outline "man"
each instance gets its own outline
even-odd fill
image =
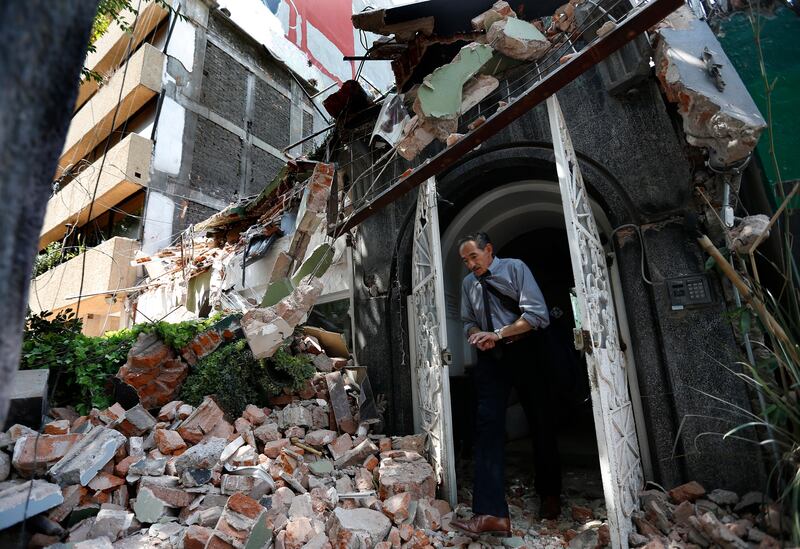
[[[476,347],[478,358],[474,373],[477,403],[474,461],[473,518],[451,524],[471,534],[510,532],[510,522],[505,496],[505,422],[507,402],[511,388],[516,387],[531,429],[534,444],[535,488],[541,499],[542,518],[555,519],[560,513],[561,470],[557,446],[555,423],[556,415],[550,376],[546,374],[549,367],[549,314],[544,298],[531,272],[521,260],[496,257],[489,237],[484,231],[463,237],[459,242],[459,254],[470,273],[463,279],[461,314],[468,343]]]

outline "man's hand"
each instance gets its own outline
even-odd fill
[[[468,341],[471,345],[475,345],[479,350],[484,351],[494,348],[496,343],[500,339],[498,335],[493,332],[486,332],[482,331],[474,333],[469,336]]]

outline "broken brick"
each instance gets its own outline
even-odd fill
[[[154,435],[154,439],[159,451],[165,454],[172,454],[187,447],[186,444],[178,432],[167,429],[156,429]]]

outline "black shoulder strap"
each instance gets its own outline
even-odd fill
[[[509,311],[519,316],[523,313],[519,306],[518,301],[509,296],[505,295],[487,281],[484,286],[494,295],[500,300],[502,306]]]

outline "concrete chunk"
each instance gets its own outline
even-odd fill
[[[654,58],[657,76],[668,100],[677,104],[687,141],[692,145],[709,149],[710,163],[717,168],[733,165],[748,157],[754,149],[766,123],[732,63],[706,22],[699,20],[687,6],[682,6],[666,18],[658,33],[659,37]],[[716,77],[710,75],[708,66],[716,71]]]
[[[151,430],[156,423],[156,420],[140,403],[132,408],[126,411],[125,416],[121,423],[117,427],[118,430],[127,436],[139,436]]]
[[[79,484],[86,486],[94,477],[114,456],[118,448],[124,444],[126,439],[121,433],[111,429],[100,427],[95,427],[79,441],[73,445],[65,455],[50,470],[50,476],[62,486],[70,484]]]
[[[344,386],[344,381],[340,372],[333,372],[325,376],[332,407],[337,424],[340,430],[350,434],[355,434],[358,426],[352,415],[349,402]]]
[[[334,546],[351,547],[353,541],[358,540],[366,547],[372,547],[385,539],[391,528],[392,524],[390,520],[380,512],[369,509],[360,508],[356,509],[345,509],[337,506],[330,520],[331,525],[329,532]]]
[[[63,497],[59,486],[43,480],[34,480],[14,485],[0,492],[0,530],[21,522],[25,517],[25,510],[27,501],[27,517],[30,517],[59,505],[63,502]],[[28,502],[29,491],[31,496]]]
[[[19,370],[13,373],[10,390],[8,394],[9,406],[5,425],[21,424],[38,428],[41,418],[42,404],[47,398],[47,393],[49,370],[45,369]]]
[[[182,476],[187,469],[210,469],[214,467],[219,460],[220,456],[227,445],[227,439],[212,437],[205,441],[189,448],[175,461],[175,468],[178,476]]]
[[[106,536],[113,541],[122,537],[127,533],[133,522],[134,514],[124,510],[106,509],[101,509],[97,515],[89,531],[89,537],[94,538],[102,536]]]
[[[539,59],[549,50],[550,44],[546,37],[533,25],[525,21],[514,18],[508,18],[493,23],[487,32],[487,40],[492,44],[494,48],[510,58],[525,61],[531,61]]]
[[[148,486],[140,489],[133,507],[137,520],[143,523],[155,523],[166,514],[167,508],[167,504],[154,495],[153,491]]]

